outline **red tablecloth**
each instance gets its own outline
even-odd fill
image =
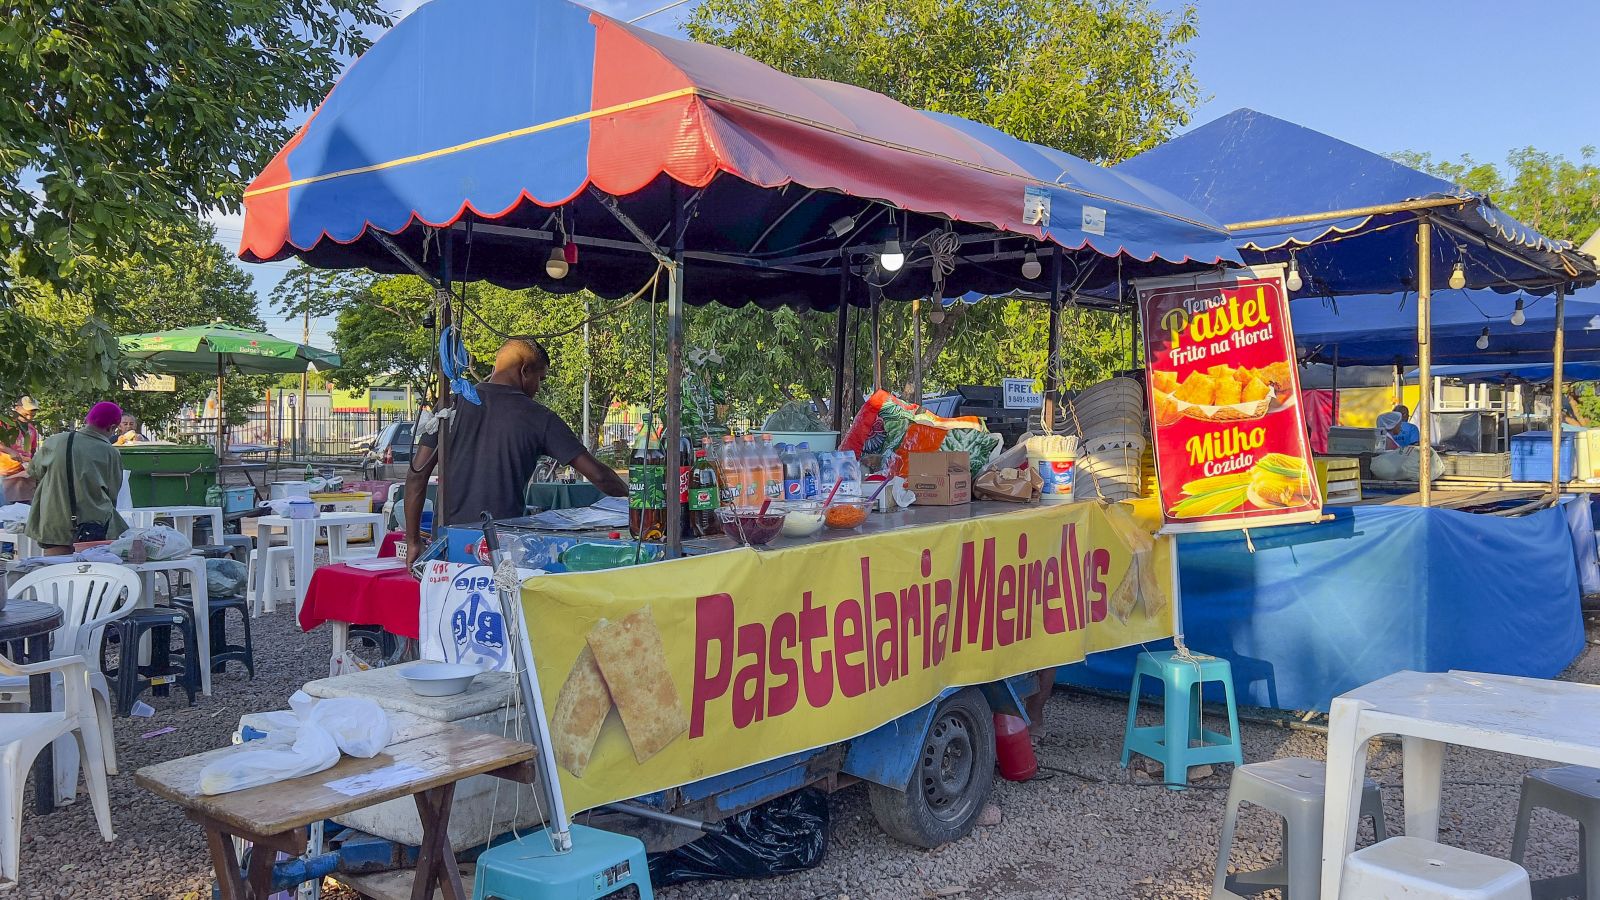
[[[404,533],[401,531],[392,531],[385,534],[382,540],[378,554],[378,558],[397,557],[397,543],[404,539]]]
[[[341,621],[356,625],[376,625],[395,635],[416,639],[419,633],[420,584],[405,570],[370,571],[336,563],[316,569],[309,584],[306,598],[298,620],[303,631],[310,631],[327,621]]]

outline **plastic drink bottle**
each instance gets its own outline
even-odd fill
[[[760,458],[765,470],[765,480],[763,495],[766,500],[777,502],[783,499],[783,467],[773,443],[771,434],[762,434],[760,446]]]
[[[740,465],[738,451],[733,435],[723,435],[720,455],[717,460],[719,479],[723,505],[732,507],[738,505],[744,478]]]
[[[801,442],[798,446],[797,455],[802,474],[804,499],[810,500],[819,499],[819,493],[822,488],[820,474],[820,462],[818,456],[810,450],[808,442]]]
[[[767,471],[762,461],[759,446],[748,434],[741,437],[739,444],[741,459],[741,468],[744,476],[738,505],[748,507],[759,507],[765,495]]]
[[[689,526],[695,536],[703,537],[721,533],[721,525],[718,515],[720,503],[720,491],[715,468],[709,454],[710,439],[702,439],[703,448],[695,451],[687,510]]]
[[[783,444],[778,444],[777,447],[783,471],[783,499],[787,501],[801,500],[805,499],[805,491],[804,476],[798,451]]]
[[[657,441],[653,440],[648,415],[638,435],[629,468],[629,529],[634,538],[642,540],[659,540],[663,538],[665,527],[665,455]]]

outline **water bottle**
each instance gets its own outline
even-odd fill
[[[811,500],[818,499],[821,488],[820,463],[817,455],[809,449],[809,442],[801,442],[798,446],[797,455],[802,474],[804,499]]]
[[[852,497],[862,496],[862,473],[859,461],[856,456],[854,451],[839,451],[836,457],[838,476],[841,480],[839,491],[839,496]]]
[[[783,473],[783,500],[792,501],[805,499],[805,486],[803,472],[798,451],[784,444],[776,444]]]

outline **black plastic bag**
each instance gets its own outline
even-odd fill
[[[648,855],[651,885],[659,887],[699,880],[717,880],[771,877],[820,866],[826,852],[829,816],[827,796],[819,791],[808,789],[788,794],[721,821],[728,831],[723,835],[709,834],[672,851]]]

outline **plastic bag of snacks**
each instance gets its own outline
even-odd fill
[[[951,418],[939,416],[921,409],[883,390],[878,390],[871,395],[856,416],[841,445],[841,449],[867,454],[895,453],[897,457],[892,474],[905,476],[908,454],[918,452],[950,451],[969,453],[974,474],[981,470],[1003,442],[1001,436],[988,432],[980,418],[968,416]]]

